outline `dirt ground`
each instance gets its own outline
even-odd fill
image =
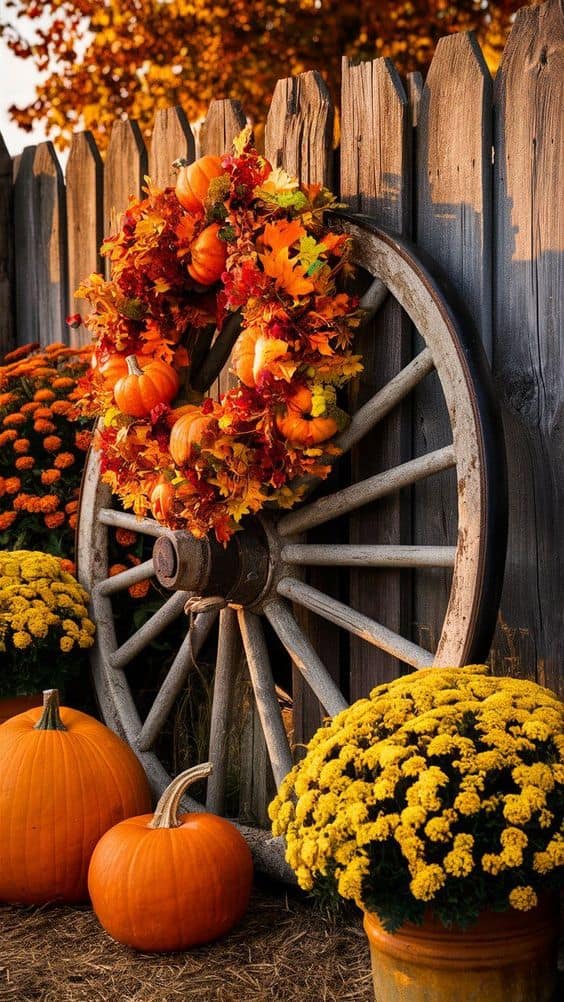
[[[103,931],[88,906],[28,908],[0,906],[0,1002],[170,1002],[177,999],[212,1002],[374,1002],[368,948],[358,912],[336,919],[320,912],[297,893],[257,879],[247,916],[231,934],[217,943],[185,953],[161,955],[139,954],[114,942]]]

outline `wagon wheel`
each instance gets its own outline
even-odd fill
[[[426,346],[352,416],[350,425],[337,440],[345,453],[436,369],[449,417],[453,440],[437,450],[317,499],[306,498],[294,511],[250,517],[225,550],[212,539],[196,540],[188,532],[172,532],[153,521],[112,509],[108,488],[100,482],[98,453],[91,451],[86,471],[79,516],[78,561],[81,583],[90,591],[98,639],[92,654],[94,685],[106,724],[124,736],[141,760],[157,795],[170,779],[152,748],[217,617],[219,626],[209,749],[215,772],[208,782],[206,808],[221,813],[225,778],[225,734],[229,726],[230,690],[240,635],[274,776],[277,786],[293,764],[280,710],[261,620],[266,617],[302,675],[330,716],[347,706],[343,696],[293,616],[293,604],[306,608],[417,669],[433,664],[460,665],[485,658],[491,640],[500,594],[505,550],[506,508],[503,448],[497,412],[480,343],[435,278],[436,271],[410,245],[379,230],[370,219],[339,212],[335,224],[353,237],[354,261],[374,278],[361,303],[373,314],[389,292],[402,305]],[[301,580],[300,568],[311,564],[331,566],[452,567],[451,589],[437,650],[430,652]],[[305,531],[451,467],[456,471],[458,502],[458,542],[456,546],[310,545],[303,541]],[[124,670],[127,664],[172,622],[182,616],[188,599],[193,611],[175,658],[144,720],[137,709]],[[118,647],[111,603],[118,592],[153,575],[168,595],[160,610]],[[108,577],[108,528],[124,527],[155,539],[152,557],[140,565]],[[258,866],[281,877],[287,875],[280,844],[265,832],[240,826],[251,843]],[[209,387],[222,363],[217,351],[203,363]],[[202,809],[193,800],[186,809]],[[229,338],[224,339],[224,353],[230,349]]]

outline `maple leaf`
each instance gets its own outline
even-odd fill
[[[307,239],[306,232],[298,219],[290,221],[284,220],[279,220],[274,223],[267,223],[264,230],[263,238],[263,242],[275,252],[285,247],[290,247],[293,243]]]
[[[308,294],[313,291],[315,287],[311,279],[307,278],[301,265],[290,260],[287,246],[276,252],[272,252],[259,256],[266,274],[275,279],[276,288],[282,289],[295,299]]]

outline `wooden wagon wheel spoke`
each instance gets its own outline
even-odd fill
[[[235,610],[227,608],[220,612],[218,643],[210,724],[209,749],[208,759],[214,763],[214,769],[207,782],[206,809],[213,813],[221,814],[223,810],[227,772],[227,747],[229,732],[231,705],[235,675],[241,652],[241,638]]]
[[[320,659],[312,645],[298,625],[287,605],[278,600],[269,603],[263,611],[298,669],[329,715],[334,715],[347,707],[347,703],[339,689]]]
[[[185,603],[190,596],[189,592],[180,591],[172,595],[136,633],[109,655],[109,667],[122,669],[133,660],[135,656],[142,652],[149,642],[153,640],[177,618],[183,613]]]
[[[153,519],[139,518],[133,514],[126,512],[117,511],[109,508],[103,508],[98,512],[97,519],[101,524],[109,527],[125,529],[144,535],[156,537],[166,534],[168,530]]]
[[[148,751],[153,745],[168,717],[192,667],[217,618],[217,611],[199,614],[186,634],[146,717],[137,741],[137,746],[140,751]]]
[[[415,668],[430,667],[434,662],[434,655],[373,620],[301,581],[290,578],[283,578],[277,585],[278,593],[343,628]]]
[[[348,428],[337,437],[335,443],[342,452],[346,452],[356,444],[411,393],[434,368],[433,358],[429,349],[425,348],[394,377],[355,413]]]
[[[260,620],[256,615],[245,610],[239,610],[238,617],[252,685],[273,771],[275,782],[278,787],[292,766],[292,758],[278,700],[267,648]]]
[[[100,594],[105,595],[109,595],[124,590],[132,585],[148,579],[154,575],[154,564],[152,558],[140,564],[114,575],[98,585],[97,588]]]
[[[284,544],[281,553],[283,563],[310,566],[404,567],[408,568],[425,567],[453,567],[455,562],[456,547],[446,546],[430,546],[381,544],[377,545],[345,544],[297,544]]]
[[[227,362],[241,329],[241,316],[238,311],[225,321],[223,328],[217,337],[201,366],[192,376],[192,387],[199,392],[205,392],[218,377],[224,366]]]
[[[503,449],[499,419],[481,346],[443,295],[440,283],[410,245],[377,229],[372,220],[333,212],[336,228],[346,231],[353,239],[353,258],[373,278],[361,303],[369,317],[389,294],[405,309],[425,347],[351,416],[350,425],[334,440],[343,454],[354,446],[363,449],[363,438],[432,373],[440,385],[452,432],[452,443],[358,482],[350,481],[323,498],[309,498],[320,481],[308,479],[305,498],[290,514],[268,511],[243,520],[239,531],[225,548],[212,539],[196,539],[186,532],[172,532],[151,519],[113,509],[108,488],[101,481],[99,456],[92,451],[87,464],[79,511],[78,562],[80,581],[91,593],[98,638],[91,654],[95,688],[105,721],[128,741],[145,767],[155,795],[159,796],[170,779],[157,753],[160,732],[185,687],[192,659],[205,648],[205,657],[214,656],[211,626],[220,611],[209,740],[209,757],[215,767],[207,788],[207,809],[218,812],[223,810],[234,687],[244,653],[275,782],[280,783],[293,763],[277,691],[262,621],[263,616],[307,684],[329,715],[341,711],[347,703],[302,626],[295,622],[291,602],[415,668],[444,664],[459,665],[484,659],[493,632],[503,573],[506,509]],[[438,644],[432,653],[386,626],[386,610],[372,619],[298,578],[306,566],[346,568],[451,568],[450,592]],[[387,546],[370,538],[357,543],[318,544],[297,535],[450,468],[457,488],[458,532],[457,546],[420,546],[408,537]],[[175,620],[173,660],[143,721],[136,705],[135,669],[122,670]],[[128,587],[151,575],[164,599],[163,606],[129,636],[117,638],[112,605]],[[219,375],[236,341],[240,319],[237,315],[228,319],[220,336],[202,342],[191,383],[205,393]],[[143,535],[144,563],[109,577],[110,528],[132,530]],[[268,833],[239,824],[260,868],[287,880],[290,872],[283,859],[283,844]],[[190,608],[212,609],[182,621],[188,599]],[[186,798],[185,809],[202,809],[193,800]],[[154,539],[152,559],[146,551]]]
[[[405,463],[350,486],[309,504],[282,518],[278,526],[278,530],[282,536],[303,532],[340,516],[430,476],[450,468],[456,465],[456,456],[453,446],[446,447]]]

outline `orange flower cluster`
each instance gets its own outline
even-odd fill
[[[90,422],[77,409],[77,381],[88,371],[90,348],[74,349],[55,343],[42,350],[35,343],[18,349],[6,356],[0,370],[0,549],[27,547],[57,554],[72,554],[76,521],[77,500],[84,458],[91,441]]]
[[[349,238],[329,230],[324,220],[337,203],[331,193],[319,186],[304,186],[257,154],[246,129],[235,142],[235,152],[219,158],[206,157],[180,174],[176,189],[157,190],[149,184],[145,200],[132,199],[119,232],[105,241],[101,252],[111,260],[111,280],[93,274],[76,293],[90,302],[93,309],[86,322],[96,341],[91,372],[82,385],[84,412],[105,417],[95,441],[102,454],[102,476],[125,506],[141,516],[150,511],[170,528],[186,528],[197,537],[213,531],[219,541],[228,542],[243,517],[267,506],[290,507],[303,495],[303,476],[327,477],[331,456],[339,452],[332,440],[349,420],[338,404],[338,391],[362,369],[360,356],[352,354],[352,340],[361,318],[356,298],[343,289],[343,279],[352,275]],[[237,385],[216,399],[196,391],[198,372],[217,321],[220,341],[227,323],[239,318],[241,331],[232,359]],[[165,385],[179,387],[174,399]]]

